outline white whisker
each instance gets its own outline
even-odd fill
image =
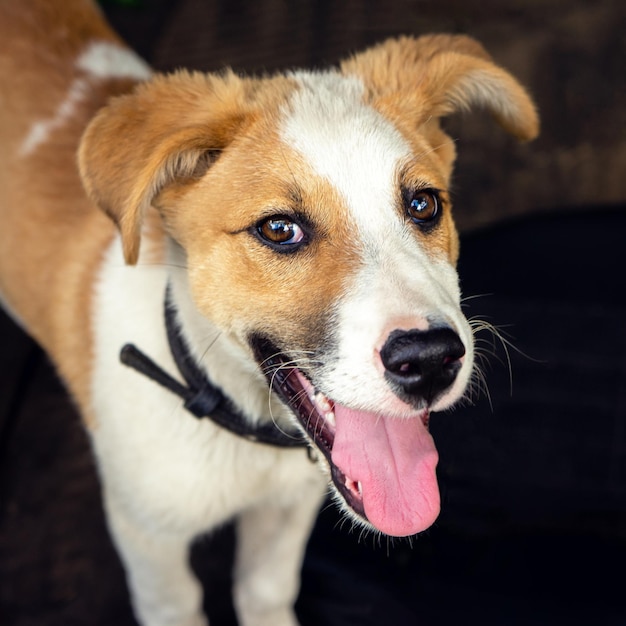
[[[274,413],[272,405],[272,394],[275,390],[276,378],[279,373],[283,370],[289,370],[295,368],[305,371],[311,368],[310,359],[306,356],[314,354],[313,351],[300,351],[300,356],[285,361],[281,360],[271,373],[269,382],[268,409],[272,422],[277,428],[283,432]],[[261,363],[261,367],[266,366],[268,362],[275,358],[279,358],[283,356],[281,352],[277,352],[264,359]],[[298,393],[303,396],[307,393],[303,390]],[[300,400],[298,395],[295,398],[296,401]],[[312,418],[309,415],[309,420]]]
[[[497,326],[483,318],[475,316],[467,319],[474,337],[475,353],[475,362],[474,367],[466,395],[468,401],[473,404],[483,392],[493,410],[492,398],[489,390],[485,371],[491,360],[495,359],[507,367],[510,393],[513,394],[513,371],[511,355],[511,350],[528,359],[534,360],[518,348],[507,335],[505,330],[506,326]],[[483,296],[479,294],[463,298],[463,302]],[[498,346],[504,354],[504,358],[500,356]],[[486,337],[478,334],[488,332]]]

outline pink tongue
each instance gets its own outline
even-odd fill
[[[336,431],[332,451],[332,462],[346,475],[346,479],[361,482],[364,511],[371,524],[384,533],[393,536],[406,536],[425,530],[435,521],[440,509],[440,498],[435,472],[438,456],[432,438],[420,418],[398,419],[352,410],[337,404],[335,408]]]

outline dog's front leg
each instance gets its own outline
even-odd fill
[[[122,505],[113,498],[104,496],[109,527],[125,566],[135,615],[143,626],[209,626],[202,612],[202,587],[190,569],[189,560],[189,549],[196,532],[154,532],[145,528],[128,514]]]
[[[298,624],[293,608],[299,590],[301,565],[307,541],[321,501],[322,490],[318,484],[303,488],[296,501],[287,507],[284,502],[280,504],[266,502],[241,514],[237,522],[237,553],[235,571],[234,601],[241,626],[294,626]]]

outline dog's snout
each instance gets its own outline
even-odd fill
[[[379,353],[384,367],[387,380],[402,393],[412,397],[422,399],[430,404],[444,390],[452,384],[461,366],[461,359],[465,353],[465,348],[458,335],[450,327],[444,327],[425,330],[395,330],[390,335]]]

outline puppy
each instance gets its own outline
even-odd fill
[[[187,553],[192,538],[234,518],[238,535],[233,598],[243,626],[285,626],[297,624],[293,611],[304,547],[326,487],[355,524],[397,537],[426,530],[438,516],[437,453],[428,429],[429,412],[448,408],[462,397],[474,370],[472,332],[462,313],[455,265],[459,251],[448,189],[455,153],[453,141],[439,128],[440,117],[478,105],[489,110],[504,128],[524,141],[537,135],[538,121],[533,104],[521,86],[468,37],[442,35],[389,40],[342,62],[336,69],[246,79],[233,73],[156,75],[118,39],[88,0],[36,1],[0,5],[0,294],[6,309],[49,353],[82,413],[98,463],[108,524],[126,569],[135,613],[143,625],[203,625],[201,589],[188,568]]]

